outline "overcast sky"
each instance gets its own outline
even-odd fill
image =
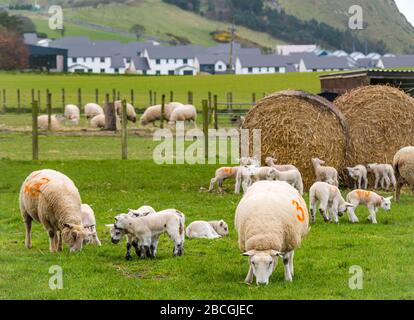
[[[408,21],[410,21],[413,26],[414,26],[414,1],[412,0],[395,0],[399,9],[406,17]]]

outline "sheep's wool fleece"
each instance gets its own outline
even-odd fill
[[[397,152],[394,158],[393,165],[394,163],[394,169],[397,175],[402,177],[404,181],[406,181],[409,185],[414,186],[414,147],[406,147]]]
[[[69,223],[81,225],[81,199],[78,190],[72,181],[65,175],[54,170],[45,169],[45,170],[36,171],[30,174],[23,183],[20,192],[20,207],[22,211],[25,211],[34,219],[41,222],[47,221],[49,224],[57,226],[61,231],[64,223]]]
[[[239,246],[241,251],[258,250],[260,251],[272,249],[281,252],[290,252],[299,246],[302,240],[309,231],[309,218],[306,203],[297,190],[285,182],[277,181],[261,181],[252,185],[247,191],[236,209],[235,224],[239,237]]]

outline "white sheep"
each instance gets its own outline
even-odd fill
[[[174,109],[169,120],[169,125],[173,125],[178,121],[193,121],[195,124],[197,117],[197,112],[196,108],[192,105],[182,105],[184,106],[177,107]]]
[[[185,234],[185,217],[180,211],[173,209],[168,209],[156,213],[140,217],[136,217],[126,214],[118,215],[115,219],[115,225],[109,225],[111,233],[111,239],[114,244],[117,244],[125,234],[131,236],[138,241],[136,249],[143,249],[141,253],[141,258],[151,257],[155,259],[157,250],[160,234],[167,233],[168,235],[174,243],[174,256],[181,256],[183,253],[183,249]]]
[[[276,165],[277,159],[271,157],[267,157],[265,160],[266,165],[270,167],[272,167],[280,171],[284,171],[297,170],[299,171],[297,167],[293,165]]]
[[[127,120],[132,122],[135,123],[136,123],[137,118],[136,113],[134,106],[129,103],[127,103]],[[114,102],[115,110],[117,115],[122,119],[122,101],[119,100]]]
[[[358,165],[354,167],[347,167],[347,172],[348,170],[349,176],[355,181],[354,185],[355,189],[366,189],[368,188],[368,184],[367,171],[366,167],[362,165]]]
[[[312,224],[316,222],[316,214],[317,204],[319,200],[319,211],[323,217],[326,222],[333,220],[335,223],[339,223],[339,219],[338,216],[342,216],[346,212],[349,207],[353,207],[353,205],[345,201],[340,192],[339,188],[333,185],[329,184],[325,182],[316,182],[311,186],[309,193],[309,203],[311,219]]]
[[[258,181],[268,180],[269,181],[277,180],[277,176],[276,169],[275,169],[271,167],[258,167],[253,170],[253,174],[251,178],[252,179],[252,183],[254,183]]]
[[[253,181],[252,178],[254,175],[256,171],[257,167],[256,165],[250,165],[246,166],[242,165],[238,167],[236,174],[235,194],[239,194],[240,192],[241,186],[242,188],[244,193],[246,192],[248,188],[252,185]]]
[[[380,182],[382,189],[383,189],[387,191],[389,190],[390,184],[392,184],[395,191],[396,187],[396,180],[394,172],[393,166],[389,164],[381,164],[373,163],[367,165],[367,171],[373,173],[375,177],[375,180],[374,189],[378,189]]]
[[[254,183],[257,179],[257,174],[258,176],[266,179],[258,179],[261,180],[273,180],[284,181],[286,182],[298,190],[301,195],[303,195],[304,190],[302,177],[300,172],[296,169],[285,171],[281,171],[273,167],[263,167],[267,169],[267,176],[263,176],[263,172],[266,173],[266,171],[263,171],[262,168],[255,168],[252,179]]]
[[[106,115],[102,114],[93,117],[90,122],[90,126],[93,128],[105,128],[106,124],[105,116]]]
[[[65,106],[65,108],[64,115],[66,119],[70,121],[72,123],[78,124],[80,120],[80,112],[79,107],[73,104],[69,104]]]
[[[275,181],[261,181],[252,185],[241,200],[236,210],[235,224],[238,235],[239,248],[249,259],[249,271],[245,281],[251,284],[255,275],[257,285],[269,283],[269,278],[277,266],[278,256],[282,256],[285,269],[285,281],[293,281],[294,269],[293,264],[294,250],[300,246],[302,240],[309,231],[309,217],[305,202],[297,190],[285,182]]]
[[[198,238],[215,239],[220,238],[229,234],[228,227],[227,223],[223,220],[218,221],[195,221],[190,224],[186,229],[186,234],[188,238]]]
[[[96,245],[101,246],[101,243],[98,237],[96,229],[96,221],[94,212],[92,208],[87,204],[82,204],[81,207],[81,213],[82,223],[85,229],[89,230],[90,235],[89,242]]]
[[[38,128],[43,130],[47,130],[48,128],[48,115],[41,115],[40,117],[39,115],[37,119],[38,123]],[[56,131],[60,130],[61,128],[61,121],[58,116],[54,115],[52,115],[51,118],[51,130]]]
[[[155,214],[156,212],[156,211],[153,207],[146,205],[145,205],[135,210],[134,209],[130,209],[128,210],[128,214],[136,217],[140,217],[145,216],[151,214]]]
[[[414,192],[414,147],[410,146],[402,149],[398,151],[394,157],[393,162],[393,167],[395,174],[397,183],[395,199],[398,203],[400,200],[400,195],[402,187],[406,184],[408,184]]]
[[[212,192],[214,188],[215,184],[217,184],[219,189],[219,192],[224,192],[223,186],[223,182],[226,180],[231,179],[235,179],[238,171],[239,167],[222,167],[216,170],[214,178],[212,178],[210,182],[210,186],[208,192]]]
[[[373,224],[377,224],[376,215],[378,208],[382,208],[387,212],[391,210],[391,203],[392,197],[385,198],[371,191],[361,190],[354,190],[347,195],[347,202],[354,206],[348,208],[348,212],[349,218],[351,223],[355,223],[359,222],[359,220],[355,213],[356,208],[361,204],[365,205],[367,207],[370,214],[368,218]]]
[[[63,247],[62,238],[70,247],[71,252],[81,250],[84,243],[89,237],[90,233],[83,227],[81,213],[81,199],[78,190],[72,181],[65,175],[54,170],[45,169],[31,173],[25,180],[20,188],[19,201],[20,210],[24,221],[26,229],[25,247],[32,248],[31,233],[32,220],[39,221],[44,227],[49,236],[50,243],[49,248],[51,252],[61,251]]]
[[[95,103],[89,103],[84,106],[85,114],[87,119],[91,119],[99,115],[104,115],[104,113],[103,108],[99,105]]]
[[[338,173],[336,169],[332,167],[324,166],[325,163],[326,162],[317,158],[313,158],[312,161],[316,177],[316,181],[320,181],[329,183],[338,187],[339,186],[338,177]]]

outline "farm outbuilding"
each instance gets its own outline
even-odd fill
[[[45,47],[33,45],[26,45],[29,52],[29,68],[39,70],[46,70],[52,72],[67,72],[68,70],[67,64],[68,50],[59,48]]]
[[[321,86],[321,91],[323,95],[332,94],[340,96],[358,87],[372,85],[388,85],[402,89],[407,93],[414,96],[414,71],[406,70],[377,70],[372,69],[366,70],[359,71],[338,73],[323,75],[320,76]]]

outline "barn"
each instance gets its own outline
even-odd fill
[[[53,72],[67,72],[68,68],[67,64],[68,50],[64,49],[48,47],[39,46],[35,45],[26,45],[29,53],[29,68],[33,70],[39,70]]]

